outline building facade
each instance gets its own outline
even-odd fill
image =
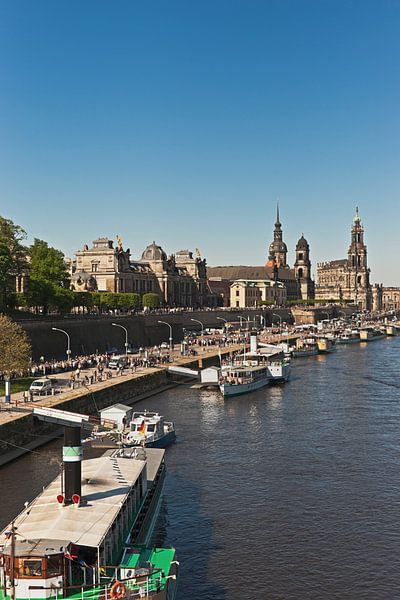
[[[344,302],[353,303],[361,310],[371,310],[373,303],[372,287],[370,283],[370,270],[367,263],[367,249],[364,239],[364,230],[356,207],[356,213],[351,230],[351,241],[346,259],[341,259],[317,264],[317,283],[315,295],[317,299],[324,300],[328,302]]]
[[[280,306],[286,305],[286,299],[287,291],[285,285],[281,282],[277,282],[270,280],[235,280],[230,287],[230,306],[236,308],[253,308],[259,306],[262,301]]]
[[[296,246],[296,261],[293,269],[289,267],[287,259],[287,246],[283,239],[283,233],[279,215],[279,207],[277,207],[276,219],[272,241],[268,247],[268,259],[264,266],[228,266],[208,267],[209,286],[216,291],[221,291],[223,295],[223,306],[229,306],[233,296],[227,293],[231,285],[237,281],[259,281],[270,282],[268,289],[277,289],[278,282],[286,288],[286,301],[307,300],[314,298],[314,283],[311,276],[310,246],[302,234]]]
[[[206,260],[201,258],[197,250],[195,258],[192,252],[183,249],[175,254],[167,256],[163,249],[154,242],[144,250],[139,260],[132,260],[129,248],[124,250],[121,239],[117,237],[117,247],[110,238],[99,238],[93,241],[91,249],[85,244],[82,250],[76,252],[75,258],[71,263],[71,288],[76,291],[95,291],[104,292],[135,293],[142,295],[149,292],[157,293],[160,298],[161,304],[169,306],[199,307],[207,305],[208,292]]]

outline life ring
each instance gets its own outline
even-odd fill
[[[111,588],[110,593],[110,598],[114,600],[119,600],[125,597],[126,588],[125,588],[124,584],[120,582],[117,579]]]

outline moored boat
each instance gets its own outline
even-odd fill
[[[317,340],[318,349],[319,353],[330,353],[336,350],[335,341],[333,338],[325,337],[318,337]]]
[[[389,336],[396,336],[397,334],[397,330],[396,326],[392,325],[387,325],[386,328],[386,335]]]
[[[164,449],[122,448],[108,451],[99,457],[82,461],[81,430],[87,420],[84,416],[57,410],[34,408],[35,415],[48,421],[65,425],[65,441],[63,451],[63,472],[44,489],[10,524],[3,532],[5,541],[0,566],[0,600],[37,600],[47,598],[98,600],[106,599],[117,600],[124,597],[133,599],[146,597],[156,600],[175,599],[178,567],[174,549],[147,548],[148,543],[158,514],[165,474]]]
[[[294,358],[299,358],[317,355],[319,350],[318,349],[318,345],[315,339],[310,337],[311,338],[299,339],[297,342],[296,347],[291,350],[291,356]]]
[[[156,412],[142,411],[144,412],[134,412],[128,425],[129,431],[121,437],[123,446],[143,446],[155,448],[165,448],[177,440],[173,421],[165,421],[163,416]]]
[[[266,364],[259,364],[255,361],[243,361],[237,364],[226,366],[222,368],[220,383],[220,390],[224,397],[239,395],[262,388],[269,384],[270,380],[268,368]]]
[[[368,342],[377,340],[386,337],[386,333],[380,329],[376,329],[371,327],[372,328],[366,328],[360,329],[360,340],[363,342]]]
[[[358,343],[360,342],[360,338],[359,331],[357,330],[345,330],[338,335],[336,340],[336,344],[345,344]]]

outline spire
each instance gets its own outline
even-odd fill
[[[360,222],[359,211],[358,206],[356,206],[356,211],[354,221],[355,223]]]
[[[276,224],[280,224],[279,213],[279,201],[277,201],[277,211]]]

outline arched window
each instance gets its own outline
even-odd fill
[[[304,269],[300,268],[298,270],[298,277],[301,278],[303,277],[303,270]]]

